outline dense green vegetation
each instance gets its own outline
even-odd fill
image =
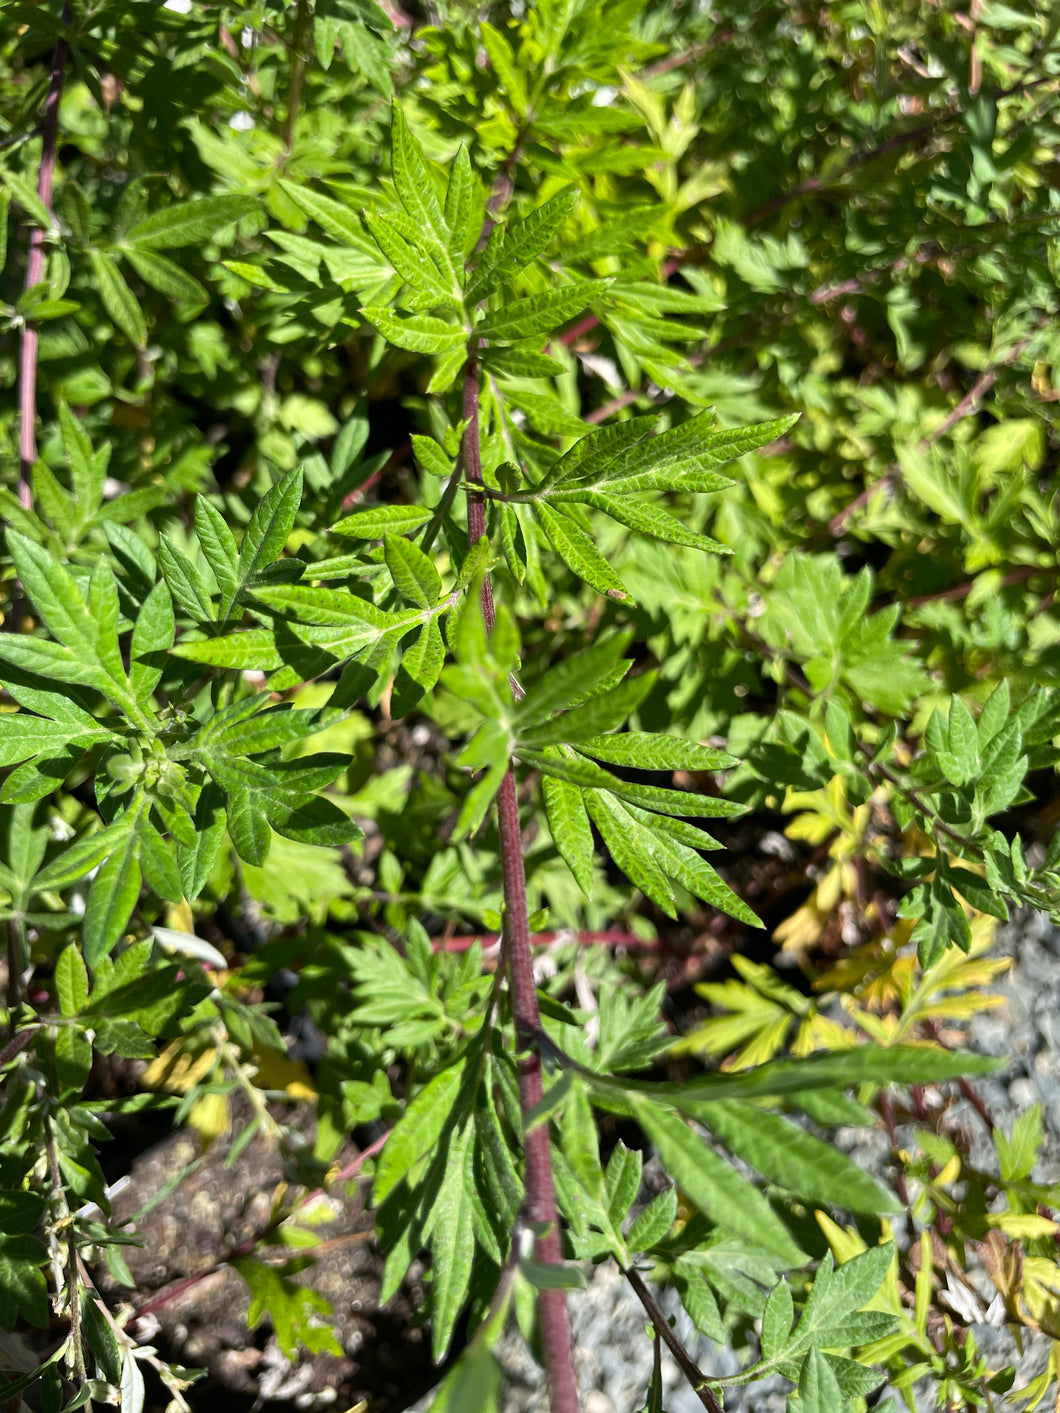
[[[47,3],[6,5],[0,85],[2,566],[0,657],[0,903],[8,928],[0,1051],[0,1328],[36,1327],[42,1368],[0,1386],[53,1412],[105,1401],[137,1413],[159,1377],[175,1410],[194,1406],[195,1390],[97,1301],[92,1270],[127,1274],[98,1156],[114,1117],[167,1108],[210,1142],[228,1133],[236,1099],[284,1151],[293,1180],[270,1237],[327,1178],[348,1133],[364,1141],[387,1299],[426,1253],[433,1356],[469,1340],[434,1409],[494,1408],[500,1377],[490,1349],[510,1319],[540,1345],[556,1413],[578,1408],[563,1292],[595,1262],[617,1261],[694,1386],[702,1379],[654,1301],[653,1284],[674,1286],[697,1328],[741,1352],[740,1384],[777,1372],[790,1381],[792,1413],[860,1409],[885,1380],[895,1409],[927,1378],[938,1407],[1046,1407],[1060,1376],[1059,1190],[1033,1181],[1041,1112],[990,1133],[997,1163],[980,1171],[923,1105],[888,1191],[828,1140],[835,1126],[894,1122],[893,1086],[941,1084],[991,1067],[961,1050],[954,1025],[994,1003],[993,928],[1025,904],[1060,915],[1055,766],[1060,756],[1056,371],[1059,17],[1041,3],[791,5],[582,0],[405,11],[369,0]],[[988,1365],[942,1287],[978,1261],[1001,1296],[1009,1324],[1057,1339],[1041,1378]],[[243,1256],[237,1267],[287,1350],[328,1348],[325,1310],[296,1284],[303,1250],[286,1270]],[[327,1042],[312,1074],[283,1065],[285,1017],[307,1014]],[[141,1083],[114,1098],[92,1081],[111,1056],[140,1062]],[[312,1147],[293,1141],[282,1105],[311,1089],[317,1111]],[[643,1207],[640,1144],[658,1154],[671,1185]],[[296,978],[280,1015],[259,1000],[279,976]],[[645,1340],[645,1406],[662,1408]]]

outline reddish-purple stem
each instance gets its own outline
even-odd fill
[[[604,945],[642,951],[653,951],[659,948],[658,940],[639,938],[630,933],[615,929],[606,929],[597,931],[541,932],[534,935],[531,942],[535,947],[550,946],[558,942],[574,942],[581,946]],[[467,952],[478,942],[485,950],[495,946],[501,941],[500,934],[490,933],[436,938],[432,940],[432,947],[436,952],[455,953]]]
[[[505,911],[505,941],[516,1032],[522,1044],[540,1032],[540,1017],[536,998],[516,781],[510,764],[499,790],[497,803]],[[551,1160],[548,1124],[539,1124],[525,1135],[526,1219],[536,1228],[535,1257],[543,1265],[562,1265],[562,1251]],[[578,1413],[579,1401],[565,1292],[561,1289],[541,1289],[538,1294],[538,1308],[552,1413]],[[466,423],[462,446],[462,466],[466,481],[482,485],[479,414],[479,372],[477,356],[472,351],[466,367],[463,394],[463,412]],[[531,1047],[519,1060],[520,1097],[523,1114],[529,1113],[543,1098],[540,1055]],[[485,534],[485,505],[482,493],[468,493],[468,535],[473,545]],[[494,607],[489,575],[482,583],[481,602],[487,630],[493,629]]]
[[[0,1069],[4,1068],[12,1060],[32,1043],[38,1033],[37,1028],[30,1028],[15,1033],[0,1052]],[[14,1024],[14,1016],[11,1023]]]
[[[20,352],[20,375],[19,398],[20,426],[19,452],[20,460],[19,501],[24,508],[31,509],[33,501],[31,476],[37,453],[35,429],[38,330],[28,315],[23,324]],[[37,193],[47,212],[52,213],[52,188],[57,148],[58,114],[68,49],[67,41],[64,35],[57,42],[53,57],[42,132],[42,144]],[[35,224],[31,232],[28,251],[25,286],[27,291],[42,281],[44,269],[44,230]],[[63,11],[63,23],[70,24],[70,10],[68,4]]]
[[[632,1267],[623,1269],[623,1273],[649,1316],[658,1337],[666,1344],[691,1387],[708,1413],[723,1413],[722,1406],[708,1386],[705,1377],[678,1337],[671,1323],[636,1270]]]

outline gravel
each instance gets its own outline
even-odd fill
[[[1060,1179],[1060,932],[1042,915],[1027,913],[999,930],[993,955],[1011,956],[1012,968],[994,984],[1007,1004],[970,1022],[966,1046],[979,1053],[1008,1058],[1004,1069],[976,1080],[976,1089],[997,1125],[1008,1131],[1015,1116],[1035,1101],[1042,1104],[1045,1139],[1034,1176],[1043,1182]],[[652,1365],[652,1350],[641,1305],[614,1266],[593,1269],[587,1290],[571,1293],[570,1303],[584,1413],[633,1413],[644,1406]],[[542,1370],[515,1335],[505,1339],[499,1354],[507,1376],[503,1413],[547,1413],[547,1397]],[[1021,1356],[1009,1331],[984,1322],[971,1326],[981,1353],[994,1369],[1016,1362],[1018,1389],[1044,1368],[1050,1342],[1043,1336],[1026,1337]],[[675,1298],[662,1303],[675,1318],[675,1329],[705,1374],[717,1377],[733,1374],[745,1361],[696,1333]],[[785,1413],[788,1384],[778,1378],[728,1393],[725,1413]],[[836,1139],[859,1163],[885,1180],[890,1144],[882,1131],[840,1129]],[[970,1139],[970,1161],[990,1169],[993,1149],[983,1123],[967,1099],[961,1098],[950,1107],[949,1120],[963,1127]],[[668,1413],[701,1413],[702,1404],[684,1380],[667,1351],[663,1355],[664,1406]],[[927,1410],[936,1407],[928,1385],[918,1390],[918,1407]],[[997,1412],[1016,1407],[1015,1402],[994,1398]]]

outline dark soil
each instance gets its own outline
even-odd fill
[[[229,1151],[246,1116],[237,1116],[232,1135],[211,1145],[204,1154],[194,1132],[178,1132],[133,1160],[129,1181],[112,1200],[115,1224],[132,1215],[177,1183],[138,1224],[145,1246],[121,1248],[136,1286],[130,1331],[175,1364],[207,1371],[187,1396],[197,1413],[241,1413],[281,1404],[306,1409],[362,1410],[366,1413],[399,1413],[440,1378],[417,1318],[423,1295],[413,1280],[382,1309],[379,1303],[382,1262],[364,1209],[363,1184],[340,1183],[310,1207],[319,1244],[311,1249],[312,1261],[292,1279],[320,1293],[332,1306],[334,1331],[343,1354],[312,1354],[302,1348],[292,1362],[283,1355],[267,1317],[253,1331],[248,1326],[249,1290],[232,1262],[243,1255],[279,1268],[303,1253],[281,1243],[273,1225],[274,1206],[286,1193],[282,1156],[275,1142],[259,1132],[230,1164]],[[115,1310],[129,1300],[129,1293],[101,1266],[95,1273],[101,1290]],[[146,1413],[162,1413],[169,1395],[161,1387],[149,1391]],[[353,1147],[339,1155],[340,1167],[357,1156]],[[309,1124],[309,1113],[296,1117],[295,1126]]]

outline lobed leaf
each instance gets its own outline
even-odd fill
[[[556,552],[572,572],[602,594],[619,601],[633,604],[633,599],[612,567],[596,547],[592,539],[574,520],[564,513],[553,509],[543,502],[537,502],[534,508],[536,517]]]
[[[256,198],[240,195],[219,195],[195,199],[167,207],[141,219],[129,230],[125,238],[126,244],[146,250],[166,249],[191,245],[203,245],[240,220],[257,212],[259,208]]]
[[[584,280],[568,286],[508,302],[496,310],[486,314],[477,325],[477,333],[493,342],[509,343],[551,333],[576,314],[584,310],[606,286],[606,281]]]

